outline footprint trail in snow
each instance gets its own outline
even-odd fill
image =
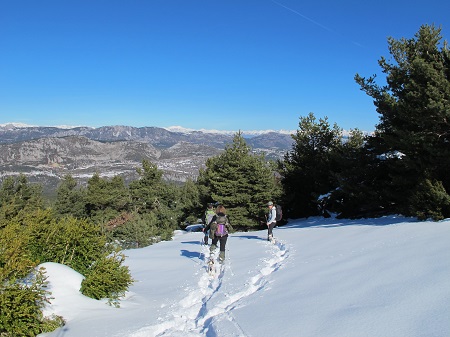
[[[198,288],[193,290],[176,305],[167,317],[160,318],[161,323],[155,325],[144,327],[130,334],[129,337],[170,336],[220,336],[215,329],[214,322],[221,320],[227,320],[233,325],[236,335],[245,336],[244,332],[231,314],[232,310],[242,305],[243,300],[265,288],[269,281],[268,276],[279,269],[289,255],[289,251],[283,243],[270,244],[269,255],[263,261],[262,267],[253,274],[245,283],[243,287],[232,292],[225,293],[221,292],[222,284],[225,275],[233,272],[228,264],[220,265],[216,263],[216,272],[213,277],[208,274],[206,259],[198,284]],[[203,256],[207,256],[208,248],[203,246]]]

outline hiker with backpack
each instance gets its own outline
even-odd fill
[[[225,248],[229,232],[234,230],[233,229],[226,214],[226,208],[222,205],[218,205],[216,209],[216,213],[211,220],[204,229],[204,233],[209,230],[209,236],[212,240],[210,248],[210,252],[212,256],[217,246],[218,241],[220,245],[219,259],[219,263],[223,263],[225,259]]]
[[[269,212],[266,223],[268,228],[268,241],[273,241],[273,229],[276,225],[277,221],[277,211],[272,201],[270,201],[267,203],[268,209],[269,207]]]
[[[210,223],[212,219],[216,214],[212,203],[208,203],[207,206],[207,208],[202,217],[203,226],[204,238],[204,244],[207,245],[208,245],[208,236],[209,232],[208,230],[204,230],[209,223]]]

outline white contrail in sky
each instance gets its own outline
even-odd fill
[[[327,27],[319,23],[304,15],[297,11],[282,4],[276,1],[272,0],[272,2],[294,13],[309,21],[318,26],[330,32],[334,33],[336,33]]]
[[[300,16],[306,20],[326,30],[331,33],[341,36],[345,38],[345,37],[333,30],[310,18],[293,9],[282,4],[274,0],[270,0],[274,3]],[[364,47],[362,45],[354,41],[350,40],[352,43],[360,47]]]

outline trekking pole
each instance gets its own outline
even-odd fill
[[[203,241],[201,238],[200,243],[200,247],[199,256],[199,260],[202,260],[202,253],[203,245]]]
[[[231,275],[235,275],[234,274],[232,267],[232,259],[231,259],[229,246],[227,244],[226,253],[227,251],[228,260],[228,264]]]
[[[269,225],[267,217],[267,215],[265,215],[266,225],[268,229],[267,235],[269,235]]]
[[[202,255],[204,255],[202,251],[203,251],[203,246],[205,245],[204,240],[204,233],[202,230],[201,234],[202,232],[202,236],[200,240],[200,246],[199,259],[202,260],[203,260],[202,257]]]

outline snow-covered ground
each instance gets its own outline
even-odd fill
[[[213,278],[206,271],[205,257],[208,253],[208,247],[201,245],[202,233],[177,231],[171,242],[162,242],[145,248],[126,251],[128,265],[136,281],[119,308],[110,307],[103,302],[83,297],[78,290],[83,277],[67,267],[52,263],[45,263],[54,299],[46,312],[65,316],[67,325],[43,337],[79,337],[222,336],[363,337],[444,337],[450,335],[450,220],[438,222],[419,222],[401,217],[386,217],[381,219],[345,220],[316,218],[292,221],[286,226],[274,229],[277,243],[267,243],[265,231],[232,234],[228,240],[226,262]]]

